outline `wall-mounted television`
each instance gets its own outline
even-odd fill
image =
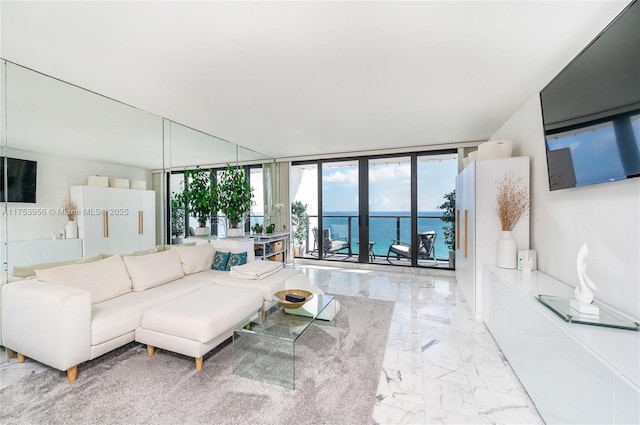
[[[635,0],[540,92],[546,147],[550,189],[554,190],[600,183],[617,181],[640,176],[640,3]]]
[[[0,201],[7,202],[36,203],[37,162],[35,161],[6,157],[7,170],[7,193],[5,196],[5,157],[0,157]]]

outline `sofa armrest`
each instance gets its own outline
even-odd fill
[[[25,356],[63,371],[90,359],[91,336],[90,332],[91,320],[91,296],[88,291],[56,284],[30,280],[3,285],[1,302],[3,341],[4,346]]]

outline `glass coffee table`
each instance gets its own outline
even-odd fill
[[[252,320],[235,329],[233,340],[233,373],[240,376],[263,381],[283,386],[291,389],[295,389],[295,345],[296,341],[324,310],[335,308],[334,296],[314,294],[303,306],[298,309],[285,311],[279,304],[275,303],[265,311],[264,322],[261,314]]]

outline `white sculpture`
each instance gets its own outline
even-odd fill
[[[586,273],[586,258],[589,253],[588,248],[586,243],[584,243],[578,252],[577,261],[577,265],[579,284],[575,289],[574,293],[575,295],[575,299],[581,303],[586,304],[591,304],[594,298],[594,294],[593,291],[598,291],[598,289],[595,285],[589,278]]]

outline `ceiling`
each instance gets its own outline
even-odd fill
[[[206,1],[178,2],[23,2],[1,1],[0,57],[273,157],[282,158],[437,145],[487,139],[527,101],[543,87],[627,5],[629,1],[431,2],[210,2]]]

